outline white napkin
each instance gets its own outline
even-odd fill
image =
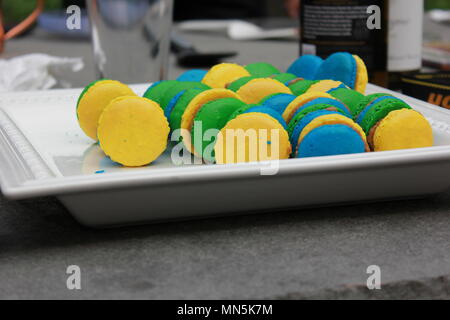
[[[35,53],[16,57],[9,59],[0,59],[0,92],[11,91],[17,91],[40,90],[49,89],[55,87],[60,87],[65,88],[70,87],[70,84],[62,80],[64,74],[68,72],[77,72],[84,68],[84,64],[82,58],[78,58],[56,57],[44,54]]]

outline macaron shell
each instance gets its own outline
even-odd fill
[[[239,65],[230,63],[224,63],[213,66],[203,78],[202,82],[212,88],[225,88],[229,84],[237,79],[248,76],[251,74],[243,67]]]
[[[278,93],[269,96],[261,100],[260,104],[267,107],[274,109],[282,115],[286,109],[289,104],[295,99],[296,99],[296,96],[291,94],[282,94]]]
[[[316,128],[306,135],[298,148],[298,151],[296,155],[298,158],[311,157],[328,156],[361,153],[365,152],[366,145],[357,132],[347,125],[337,124],[331,125],[324,125]]]
[[[121,96],[131,96],[135,94],[131,88],[121,82],[112,80],[100,80],[102,81],[97,81],[84,92],[79,100],[76,111],[79,124],[84,133],[92,139],[97,141],[97,131],[99,118],[106,106],[114,99]]]
[[[306,92],[326,92],[330,90],[341,86],[343,83],[339,81],[331,80],[322,80],[318,82],[313,84],[312,84]]]
[[[201,82],[206,74],[207,72],[206,70],[196,69],[191,69],[193,70],[189,70],[181,74],[176,80],[179,81],[186,81]]]
[[[204,105],[203,105],[195,117],[194,125],[191,130],[191,135],[195,153],[200,155],[205,159],[211,162],[215,161],[213,153],[213,149],[209,153],[208,147],[213,141],[204,140],[206,136],[207,130],[214,129],[221,130],[226,124],[231,114],[246,104],[240,100],[232,98],[224,98],[208,102]],[[198,139],[195,131],[197,123],[201,123],[201,139]]]
[[[288,124],[292,118],[297,110],[303,105],[312,100],[316,98],[322,98],[320,97],[334,99],[332,96],[326,93],[322,92],[312,92],[310,93],[306,93],[299,96],[290,103],[287,107],[283,114],[283,117]]]
[[[124,96],[115,99],[106,107],[99,120],[98,136],[100,145],[105,154],[114,161],[126,166],[141,166],[149,164],[159,157],[166,150],[169,131],[169,126],[162,110],[157,103],[145,98],[134,96]]]
[[[252,76],[259,77],[269,77],[275,74],[279,74],[280,72],[276,67],[268,63],[262,62],[256,62],[258,63],[254,63],[246,65],[245,68]]]
[[[177,100],[171,111],[169,119],[170,127],[172,131],[179,129],[181,126],[182,117],[187,107],[192,100],[199,94],[206,90],[200,89],[189,89],[184,92]]]
[[[160,81],[153,84],[149,87],[143,95],[143,97],[147,98],[156,102],[160,104],[162,99],[164,98],[166,90],[170,89],[170,88],[178,83],[178,81],[174,80],[163,80],[165,81]]]
[[[236,80],[229,84],[226,88],[235,92],[239,90],[242,86],[246,84],[250,81],[254,79],[258,79],[257,77],[251,76],[246,76],[248,77],[243,77]]]
[[[433,138],[433,133],[432,128],[427,120],[417,111],[410,109],[402,109],[390,112],[376,127],[373,136],[374,151],[384,151],[404,149],[415,148],[432,147],[434,143]]]
[[[191,137],[190,133],[193,125],[194,119],[196,115],[203,105],[211,101],[219,99],[228,98],[233,98],[241,100],[239,96],[231,90],[223,89],[211,89],[202,92],[192,99],[186,108],[184,112],[181,120],[181,124],[180,128],[184,130],[181,131],[181,136],[186,147],[191,153],[194,153],[194,149],[191,142]]]
[[[352,56],[354,57],[357,67],[356,79],[355,86],[355,90],[363,94],[365,93],[367,84],[368,82],[368,74],[366,66],[364,62],[359,56],[355,55]]]
[[[358,105],[361,103],[362,99],[364,99],[364,95],[354,90],[348,89],[338,88],[340,89],[333,90],[328,92],[330,95],[347,105],[351,112],[354,117],[356,114]]]
[[[169,88],[164,92],[164,96],[160,98],[160,105],[163,110],[164,110],[171,101],[176,95],[182,91],[188,90],[194,88],[207,90],[211,88],[210,87],[200,82],[186,81],[178,81],[178,82]]]
[[[266,114],[258,113],[250,113],[242,114],[229,122],[219,133],[215,147],[216,162],[220,164],[259,161],[263,161],[283,159],[287,159],[291,152],[291,147],[287,133],[277,120]],[[246,139],[245,136],[252,137]],[[277,136],[274,136],[274,131]]]
[[[319,81],[311,80],[305,80],[302,78],[298,79],[295,79],[289,82],[288,86],[291,90],[293,94],[298,96],[303,94],[314,84],[318,82]]]
[[[263,106],[255,106],[251,108],[250,108],[242,113],[242,114],[254,112],[258,112],[266,114],[274,118],[275,119],[287,130],[287,125],[280,113],[271,108]]]
[[[323,63],[323,59],[317,56],[313,55],[303,55],[293,62],[291,66],[288,68],[287,72],[294,74],[299,77],[309,80],[313,80],[317,71]]]
[[[373,104],[373,106],[366,112],[364,116],[360,122],[358,122],[365,132],[368,134],[370,129],[379,121],[385,117],[391,112],[396,110],[405,109],[411,109],[411,107],[407,104],[401,100],[396,98],[390,99],[385,99],[378,103]],[[383,99],[382,97],[378,99]]]
[[[315,76],[315,80],[323,80],[327,79],[341,81],[349,87],[355,89],[356,78],[357,74],[357,64],[355,59],[350,53],[344,52],[338,52],[329,56],[322,64],[318,70]]]
[[[279,73],[281,74],[273,75],[270,77],[286,85],[288,85],[288,81],[289,82],[297,78],[299,78],[295,75],[290,73]]]
[[[280,82],[270,78],[262,78],[258,79],[254,79],[250,81],[239,89],[237,93],[245,103],[249,104],[253,103],[257,103],[267,96],[276,93],[281,93],[292,94],[291,90]]]
[[[345,116],[338,114],[332,114],[320,116],[311,121],[302,131],[299,138],[298,144],[300,144],[305,136],[310,132],[316,128],[325,125],[343,124],[348,126],[355,130],[360,136],[363,141],[367,144],[367,139],[365,134],[361,127],[352,120]],[[367,145],[367,151],[369,149]]]

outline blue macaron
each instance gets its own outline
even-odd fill
[[[287,72],[294,74],[298,77],[308,80],[314,80],[316,74],[318,70],[321,66],[323,62],[323,59],[317,56],[311,55],[303,55],[293,62],[291,66],[288,68]]]
[[[206,74],[207,72],[206,70],[196,69],[191,69],[193,70],[189,70],[180,75],[176,80],[181,81],[188,81],[201,82]]]
[[[293,100],[297,98],[297,96],[289,94],[281,93],[276,93],[265,98],[261,103],[262,106],[270,108],[276,111],[282,115],[284,112],[286,108]]]

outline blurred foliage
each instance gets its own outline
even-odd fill
[[[425,3],[425,8],[426,10],[437,9],[450,9],[450,0],[426,0]]]
[[[33,11],[36,6],[36,0],[2,0],[1,2],[5,21],[5,25],[14,24],[23,20]],[[58,9],[62,8],[63,4],[63,0],[46,0],[45,8],[50,10],[53,9]]]

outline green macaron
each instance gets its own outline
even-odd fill
[[[355,116],[358,109],[358,107],[361,102],[365,97],[364,95],[357,91],[350,89],[340,88],[338,89],[332,90],[328,92],[330,95],[347,105],[351,112],[353,116]]]
[[[308,80],[304,80],[300,78],[297,79],[292,81],[291,81],[288,86],[290,90],[294,93],[293,94],[298,96],[304,94],[311,86],[320,81]]]
[[[252,63],[245,66],[245,68],[252,76],[257,77],[263,78],[265,77],[269,77],[275,74],[279,74],[280,72],[276,67],[271,64],[264,62],[258,62],[256,63]]]
[[[194,125],[191,131],[191,137],[194,148],[197,154],[201,155],[206,161],[215,162],[214,155],[213,145],[215,141],[217,132],[214,132],[210,129],[220,130],[227,124],[231,115],[237,110],[245,106],[245,103],[240,100],[233,98],[225,98],[211,101],[202,106],[201,108],[194,118]]]
[[[236,80],[231,83],[227,86],[227,89],[236,92],[243,86],[249,82],[254,79],[256,79],[259,77],[250,76],[246,76],[248,77],[243,77]]]
[[[170,87],[164,92],[164,96],[161,97],[160,101],[160,106],[164,109],[177,94],[185,90],[193,89],[194,88],[206,90],[211,88],[210,87],[200,82],[186,81],[178,81],[178,82]]]

